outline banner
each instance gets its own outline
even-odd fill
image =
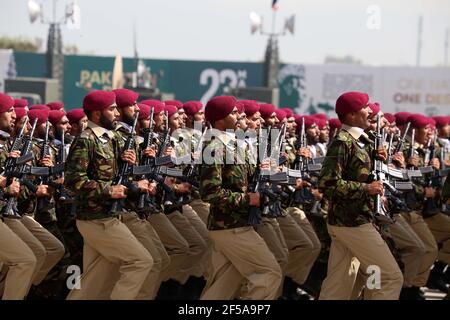
[[[388,112],[406,111],[431,115],[441,114],[450,116],[450,68],[436,67],[373,67],[358,65],[337,64],[313,65],[299,65],[290,64],[281,66],[278,79],[280,90],[280,105],[290,107],[301,113],[325,113],[335,117],[334,108],[335,102],[339,95],[347,91],[360,91],[368,93],[372,101],[380,103],[383,111]]]

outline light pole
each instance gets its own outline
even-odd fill
[[[261,35],[269,36],[265,53],[264,68],[264,86],[271,88],[278,87],[279,56],[278,43],[278,37],[286,35],[287,31],[294,35],[295,15],[290,16],[289,18],[285,20],[285,24],[282,32],[276,32],[276,28],[275,24],[276,18],[276,10],[273,10],[272,17],[272,27],[271,32],[265,32],[263,29],[263,21],[262,17],[254,12],[250,12],[251,30],[252,35],[257,31],[259,31]]]
[[[38,3],[34,0],[29,0],[28,7],[30,22],[33,23],[39,18],[41,23],[50,25],[48,34],[46,58],[47,62],[47,77],[51,78],[58,79],[59,83],[58,97],[61,101],[63,98],[64,64],[64,59],[62,38],[60,25],[63,23],[72,28],[79,29],[80,23],[80,9],[75,0],[66,6],[66,11],[64,15],[61,19],[57,20],[57,4],[58,0],[52,0],[52,18],[47,20],[44,16],[43,5],[42,3]]]

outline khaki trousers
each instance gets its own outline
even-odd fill
[[[164,269],[161,276],[163,282],[175,276],[183,265],[185,265],[189,257],[189,245],[187,242],[174,226],[167,216],[162,213],[157,214],[151,214],[148,218],[148,220],[158,235],[165,248],[170,258],[170,264],[168,268]]]
[[[211,250],[211,244],[212,244],[208,231],[206,224],[202,221],[196,211],[189,205],[183,205],[183,214],[201,237],[206,245],[203,256],[199,259],[199,268],[201,268],[205,277],[207,272],[209,268],[208,264],[210,260]]]
[[[441,247],[439,250],[437,259],[445,263],[450,265],[450,216],[446,215],[442,213],[438,213],[438,214],[428,218],[424,219],[434,237],[436,241]]]
[[[51,233],[30,216],[25,215],[20,219],[5,219],[5,223],[28,245],[35,255],[37,260],[36,268],[32,283],[34,285],[38,285],[44,280],[48,273],[61,259],[65,253],[64,244]]]
[[[185,264],[181,266],[180,270],[171,277],[176,280],[181,284],[185,284],[189,277],[192,276],[201,277],[205,271],[205,264],[200,262],[205,253],[206,253],[207,245],[201,236],[189,222],[188,218],[178,211],[175,211],[167,215],[167,216],[172,223],[181,235],[187,242],[189,246],[188,258],[186,259]]]
[[[282,280],[281,270],[274,256],[270,251],[263,239],[258,235],[252,227],[244,227],[225,230],[217,230],[208,232],[213,242],[212,255],[212,274],[209,278],[201,298],[203,300],[228,300],[232,299],[240,288],[243,281],[247,281],[246,299],[259,300],[268,300],[275,299]]]
[[[342,284],[354,284],[356,274],[349,272],[352,261],[355,257],[360,263],[360,267],[365,271],[374,266],[378,267],[380,272],[380,289],[377,288],[365,291],[365,299],[395,300],[398,299],[403,282],[403,277],[401,271],[398,266],[387,245],[372,224],[366,224],[356,227],[339,227],[328,225],[328,231],[332,239],[328,264],[328,274],[322,285],[320,296],[320,300],[335,300],[350,299],[353,288],[354,287]]]
[[[402,260],[404,264],[404,287],[410,287],[414,285],[414,281],[419,273],[422,261],[426,253],[426,249],[424,244],[422,241],[410,226],[401,214],[395,214],[395,223],[389,226],[390,233],[394,240],[396,246],[400,252]]]
[[[421,239],[426,251],[422,259],[422,263],[421,263],[417,277],[413,281],[413,285],[418,287],[422,287],[426,285],[432,265],[433,265],[438,255],[438,249],[436,241],[428,226],[425,222],[420,213],[414,211],[409,213],[401,213],[402,215],[418,237]]]
[[[281,269],[283,274],[285,274],[288,265],[289,257],[289,251],[281,230],[279,223],[276,218],[272,218],[262,217],[262,223],[256,226],[255,227],[256,232],[263,238],[267,246],[275,257]]]
[[[84,240],[83,261],[84,273],[81,278],[80,289],[73,289],[67,299],[89,299],[90,295],[89,288],[95,287],[96,279],[101,278],[105,271],[110,275],[109,269],[105,270],[104,266],[109,266],[113,264],[119,265],[119,272],[120,276],[118,280],[114,285],[110,297],[113,300],[127,300],[136,299],[141,288],[153,266],[153,259],[148,251],[136,238],[126,226],[116,218],[107,218],[95,220],[77,220],[77,226]],[[109,263],[104,262],[105,258]]]
[[[31,285],[32,280],[36,269],[37,260],[31,249],[0,219],[0,260],[8,269],[4,283],[3,300],[21,300],[25,298]]]
[[[207,227],[208,221],[210,206],[210,204],[203,201],[199,199],[195,199],[191,201],[190,205],[195,212],[196,212],[199,217],[204,223]]]
[[[298,284],[303,284],[306,280],[314,263],[319,255],[321,248],[321,244],[312,226],[308,220],[305,214],[300,208],[290,207],[288,210],[288,217],[280,217],[278,220],[289,249],[289,264],[287,274],[289,276]]]

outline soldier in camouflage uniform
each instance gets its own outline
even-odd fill
[[[137,160],[134,150],[129,150],[122,153],[114,136],[113,130],[119,115],[113,92],[99,91],[93,91],[84,98],[83,105],[84,110],[89,119],[88,127],[73,143],[67,160],[64,186],[76,194],[77,216],[77,226],[84,239],[83,266],[83,273],[80,283],[81,289],[73,288],[67,299],[73,299],[72,295],[79,296],[75,291],[80,290],[84,299],[89,299],[89,288],[95,285],[96,278],[101,276],[104,271],[101,267],[103,258],[118,265],[120,276],[113,288],[110,297],[112,299],[136,299],[153,265],[153,260],[149,252],[120,220],[119,212],[111,212],[113,201],[127,198],[128,188],[122,185],[112,185],[112,180],[117,172],[117,159],[120,158],[133,166]],[[144,185],[139,185],[139,189],[144,189],[149,187]]]
[[[422,212],[427,198],[436,200],[438,196],[433,188],[424,187],[422,178],[416,178],[412,181],[414,185],[414,191],[406,193],[406,203],[412,212],[402,212],[403,217],[422,241],[425,247],[425,253],[422,260],[417,277],[413,280],[413,286],[418,287],[429,286],[430,270],[438,255],[438,248],[437,244]],[[407,169],[416,169],[425,166],[426,145],[432,137],[429,119],[424,116],[412,114],[407,116],[405,123],[411,123],[411,128],[406,139],[405,147],[403,151]],[[430,159],[432,166],[439,167],[439,159]],[[414,144],[411,147],[412,135],[413,130],[415,131]]]
[[[416,197],[421,200],[421,212],[419,213],[430,230],[436,245],[439,249],[436,261],[427,281],[427,287],[445,292],[447,291],[446,285],[442,278],[444,269],[450,262],[450,217],[441,212],[440,193],[440,181],[441,179],[439,171],[441,167],[439,156],[440,151],[438,146],[433,146],[435,150],[434,159],[431,155],[431,145],[433,144],[435,132],[433,119],[417,114],[413,114],[408,119],[416,129],[417,135],[417,143],[421,144],[417,149],[417,157],[414,161],[418,162],[418,167],[427,166],[432,166],[434,169],[434,173],[428,175],[424,181],[417,181]],[[431,238],[428,242],[432,243]],[[419,194],[422,190],[422,195]]]
[[[146,221],[146,215],[139,216],[137,212],[137,197],[139,193],[132,194],[128,191],[128,198],[123,203],[121,217],[122,221],[139,241],[148,251],[152,257],[153,261],[153,265],[136,298],[144,300],[150,300],[154,299],[158,290],[162,280],[160,277],[162,272],[170,263],[170,259],[159,237],[147,219]],[[112,91],[116,94],[116,101],[120,115],[119,120],[114,130],[119,150],[123,150],[126,141],[131,133],[130,132],[134,119],[139,108],[136,102],[138,94],[133,91],[126,89],[117,89]],[[108,298],[115,283],[119,277],[118,266],[112,263],[109,263],[112,269],[111,274],[116,273],[115,277],[110,276],[103,279],[104,284],[102,290],[99,290],[99,298]],[[131,190],[136,182],[137,186],[140,190],[147,190],[141,186],[149,183],[145,180],[133,182],[131,178],[124,182]],[[135,136],[134,151],[138,154],[136,146],[140,146],[138,140]],[[157,190],[154,185],[149,185],[148,192],[153,192]],[[96,285],[100,288],[101,279],[96,278]],[[148,154],[150,150],[147,150],[143,153]],[[154,149],[152,153],[154,157]]]
[[[44,260],[45,250],[36,238],[28,232],[28,239],[32,239],[35,244],[40,244],[41,250],[39,258],[39,262],[40,266],[37,265],[37,252],[33,252],[29,245],[17,234],[10,229],[4,221],[10,212],[2,212],[2,216],[0,220],[0,271],[2,267],[5,274],[1,287],[0,294],[3,300],[20,300],[25,298],[30,288],[32,282],[36,277],[36,273],[40,271]],[[0,93],[0,156],[1,166],[3,167],[8,156],[9,142],[9,132],[12,133],[16,116],[13,108],[14,100],[10,96]],[[4,197],[17,197],[20,192],[20,185],[18,181],[14,181],[7,186],[7,177],[0,176],[0,190]],[[5,203],[3,199],[1,203],[2,210]],[[18,221],[18,224],[22,222]]]
[[[243,160],[236,164],[235,137],[224,130],[230,129],[235,130],[238,115],[237,102],[234,97],[215,97],[208,102],[205,109],[205,116],[217,133],[217,137],[210,142],[204,151],[205,157],[200,169],[200,193],[204,201],[209,202],[211,206],[208,224],[209,233],[213,242],[212,263],[212,272],[209,276],[207,284],[201,299],[232,299],[240,288],[244,278],[247,282],[247,288],[245,298],[254,299],[273,299],[277,297],[277,291],[281,283],[281,269],[263,239],[257,234],[249,223],[249,213],[251,206],[259,206],[259,193],[248,193],[249,168]]]
[[[356,274],[348,274],[353,258],[357,258],[365,273],[370,266],[375,265],[379,267],[381,281],[379,287],[370,288],[365,295],[365,299],[398,299],[403,282],[402,274],[386,243],[373,225],[373,195],[383,195],[383,185],[381,181],[368,182],[371,166],[371,144],[363,131],[369,126],[369,116],[371,111],[368,105],[369,95],[355,92],[348,92],[340,96],[336,103],[336,112],[343,124],[343,128],[331,143],[320,174],[319,187],[325,198],[330,202],[327,220],[329,233],[332,239],[327,276],[322,285],[320,299],[350,299]],[[377,155],[385,159],[387,153],[377,149]]]
[[[177,278],[180,268],[188,263],[190,257],[189,253],[190,249],[189,244],[177,229],[164,212],[164,208],[163,204],[165,196],[165,191],[159,183],[157,186],[158,190],[155,199],[155,205],[154,209],[147,218],[158,234],[170,258],[171,263],[162,276],[163,282],[158,293],[157,299],[164,300],[169,300],[176,299],[181,289],[181,285]],[[154,115],[154,123],[153,127],[155,139],[153,145],[159,151],[166,128],[165,125],[166,121],[165,104],[158,100],[145,100],[140,103],[153,109]],[[148,128],[150,121],[139,121],[142,136]],[[171,155],[173,148],[167,145],[166,150],[161,150],[161,154],[167,156]],[[150,120],[150,108],[147,118]]]
[[[186,295],[191,291],[195,291],[194,295],[199,297],[203,288],[204,284],[203,276],[207,270],[208,266],[206,258],[209,253],[208,249],[210,245],[210,241],[206,227],[193,209],[183,200],[189,198],[192,186],[187,182],[178,181],[177,179],[172,179],[171,187],[175,194],[176,198],[175,203],[165,207],[166,213],[173,224],[189,244],[189,258],[186,265],[180,269],[174,277],[182,286],[180,294],[182,298],[187,298]],[[180,133],[182,119],[178,112],[177,108],[172,105],[166,105],[166,110],[168,117],[168,122],[171,135],[171,144],[174,149],[173,155],[175,158],[185,156],[191,159],[191,149],[189,144],[179,143],[186,140]]]

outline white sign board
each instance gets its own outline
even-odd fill
[[[438,67],[372,67],[359,65],[337,64],[327,64],[323,65],[286,65],[281,68],[279,73],[280,99],[287,106],[296,107],[299,113],[327,112],[331,116],[335,116],[334,109],[335,101],[340,94],[347,91],[360,91],[368,93],[372,101],[380,103],[383,111],[388,112],[408,111],[433,115],[439,114],[450,115],[450,68]]]

